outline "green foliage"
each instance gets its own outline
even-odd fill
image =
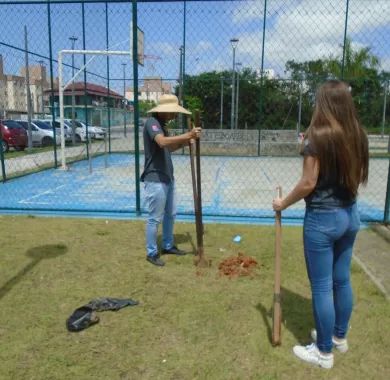
[[[139,103],[139,112],[141,117],[143,117],[147,116],[147,111],[148,111],[157,105],[156,104],[154,101],[149,100],[140,100]]]
[[[239,86],[238,128],[243,129],[296,129],[298,124],[299,104],[301,99],[301,131],[309,125],[314,105],[316,88],[327,79],[339,79],[342,75],[342,48],[340,55],[326,57],[312,61],[298,62],[291,60],[286,63],[285,72],[290,79],[260,77],[258,73],[249,68],[242,69],[239,73]],[[344,79],[351,84],[354,101],[363,125],[367,127],[380,127],[382,119],[384,86],[390,77],[390,73],[384,72],[379,72],[379,60],[367,47],[355,49],[350,39],[346,39]],[[213,71],[191,76],[185,76],[185,105],[193,112],[196,108],[201,110],[205,128],[220,128],[221,118],[221,104],[223,115],[223,128],[230,128],[231,124],[232,96],[232,71],[217,72]],[[386,119],[390,117],[389,110]],[[237,80],[234,85],[237,89]]]
[[[193,113],[197,110],[200,110],[202,113],[203,107],[202,101],[199,97],[195,96],[185,96],[184,99],[186,107],[189,111]]]
[[[369,47],[361,48],[354,50],[350,39],[346,40],[344,63],[345,61],[344,74],[344,80],[351,84],[352,94],[362,124],[367,127],[375,127],[381,125],[383,106],[383,94],[385,81],[389,74],[384,72],[378,72],[379,62],[378,58],[372,54]],[[296,81],[303,81],[305,86],[305,96],[314,102],[316,88],[327,79],[338,79],[342,77],[342,55],[335,57],[331,56],[327,58],[300,63],[293,61],[288,61],[286,65],[286,72],[290,74],[292,79]],[[308,113],[307,104],[304,104],[304,114]]]

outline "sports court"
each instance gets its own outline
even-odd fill
[[[69,170],[51,169],[14,179],[0,185],[0,208],[11,211],[32,213],[51,212],[58,214],[78,213],[105,214],[115,217],[133,217],[136,209],[135,178],[135,158],[134,154],[116,153],[107,157],[101,156],[92,159],[92,170],[90,174],[88,161],[80,161],[70,165]],[[273,218],[274,214],[271,205],[276,186],[281,185],[284,193],[288,193],[299,179],[302,161],[300,157],[227,157],[201,156],[203,213],[206,218],[213,220],[247,219],[248,222],[258,222],[258,218]],[[370,159],[370,177],[366,188],[362,188],[359,200],[359,207],[362,221],[383,220],[386,189],[386,184],[381,174],[387,171],[388,161],[384,159]],[[178,215],[184,217],[193,215],[193,199],[189,155],[173,155],[178,199],[177,200]],[[302,219],[304,214],[304,202],[302,201],[282,213],[285,218]],[[141,208],[144,212],[143,187],[141,182]],[[144,157],[140,155],[140,169],[142,173]]]

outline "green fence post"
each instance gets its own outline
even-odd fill
[[[53,61],[52,43],[51,24],[51,11],[50,2],[48,2],[47,5],[48,32],[49,48],[50,70],[50,75],[51,97],[51,102],[50,100],[51,107],[51,111],[53,123],[52,125],[54,141],[56,142],[56,130],[54,120],[55,120],[54,97],[54,84]],[[58,164],[57,157],[57,145],[58,144],[54,143],[54,168],[57,168]]]
[[[187,2],[184,0],[183,3],[183,35],[182,46],[180,49],[180,80],[179,87],[180,85],[179,96],[179,100],[181,100],[181,106],[185,107],[186,106],[184,98],[185,90],[184,92],[185,82],[185,67],[186,45],[186,16]],[[186,122],[188,118],[182,115],[181,114],[180,118],[182,125],[182,133],[184,133],[187,127]],[[183,145],[182,151],[182,155],[184,155],[185,151]]]
[[[186,63],[186,33],[187,27],[186,29],[187,15],[187,3],[188,2],[184,1],[183,20],[183,43],[182,64],[182,91],[181,95],[182,95],[183,106],[186,106],[184,98],[185,98],[185,83]]]
[[[259,109],[259,111],[260,115],[259,120],[258,143],[258,156],[260,156],[261,152],[261,124],[263,120],[263,114],[262,110],[263,104],[262,105],[263,89],[263,81],[264,59],[264,54],[265,36],[266,20],[267,4],[267,0],[264,0],[264,10],[263,25],[262,46],[261,70],[260,84]]]
[[[347,36],[348,15],[349,11],[349,0],[346,0],[346,9],[345,26],[344,33],[343,52],[342,61],[341,74],[341,78],[343,81],[344,77],[345,59],[346,42]]]
[[[386,196],[384,212],[384,222],[385,224],[389,224],[390,222],[390,158],[389,160],[389,164],[387,180],[387,185]],[[389,145],[390,143],[390,136],[389,138]]]
[[[140,159],[139,144],[139,115],[138,92],[138,54],[137,39],[138,35],[137,16],[137,0],[132,0],[132,16],[133,48],[132,46],[133,54],[133,62],[134,92],[134,132],[135,154],[135,167],[136,201],[136,214],[141,216],[140,187],[140,172],[139,163]]]
[[[87,94],[87,77],[86,66],[84,69],[84,106],[85,114],[86,136],[86,146],[87,158],[89,161],[89,144],[88,123],[88,115]],[[83,46],[83,50],[86,50],[86,38],[85,17],[85,5],[83,1],[82,6],[82,32]],[[86,56],[84,53],[83,58],[84,67],[86,64]],[[90,166],[89,170],[92,171],[91,164],[90,162]]]
[[[106,60],[107,64],[107,101],[108,131],[108,149],[110,155],[111,153],[111,119],[110,98],[109,96],[110,92],[110,58],[107,54]],[[109,50],[109,29],[108,24],[109,26],[108,15],[108,4],[109,3],[105,2],[105,12],[106,34],[106,49]]]

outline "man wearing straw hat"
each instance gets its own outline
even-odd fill
[[[170,94],[166,94],[161,96],[156,107],[147,112],[152,116],[146,121],[143,132],[145,159],[144,171],[140,178],[144,183],[148,215],[146,225],[146,241],[147,261],[157,266],[165,265],[158,252],[157,243],[158,227],[162,220],[163,227],[162,254],[172,254],[181,256],[186,254],[174,245],[173,231],[174,220],[176,215],[175,188],[174,171],[171,157],[171,153],[187,144],[192,139],[199,139],[201,132],[201,128],[194,128],[189,132],[176,136],[168,137],[167,122],[175,118],[178,113],[190,115],[189,111],[179,105],[177,96]]]

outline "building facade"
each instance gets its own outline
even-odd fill
[[[5,74],[3,57],[0,54],[0,118],[22,118],[27,116],[27,100],[26,77],[26,67],[21,67],[19,75]],[[47,97],[45,100],[45,91],[49,86],[46,74],[46,68],[42,65],[33,65],[29,67],[29,84],[31,97],[32,115],[34,118],[45,113],[45,102],[47,105]]]
[[[138,97],[139,101],[151,101],[157,103],[161,95],[168,94],[172,93],[172,87],[170,83],[163,82],[162,77],[145,77],[143,81],[143,85],[140,86],[138,90]],[[133,103],[134,99],[134,92],[133,88],[129,88],[126,92],[126,98]]]
[[[89,125],[107,127],[108,125],[115,126],[119,126],[125,123],[129,124],[133,122],[133,113],[130,106],[125,103],[122,95],[97,84],[80,82],[76,82],[73,84],[68,85],[64,92],[64,118],[72,119],[72,108],[74,111],[74,118],[87,123]],[[58,87],[53,91],[54,95],[54,113],[58,119],[60,115]],[[51,104],[52,92],[50,89],[45,91],[50,103],[49,107],[51,110]],[[72,101],[73,95],[75,99],[73,108]]]

